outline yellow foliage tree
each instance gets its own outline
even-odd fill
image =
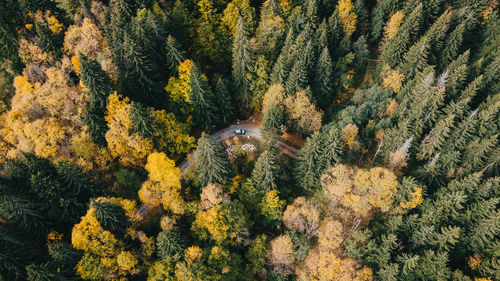
[[[190,103],[191,101],[190,97],[191,93],[190,80],[190,74],[191,62],[189,59],[180,63],[178,67],[178,77],[171,77],[165,89],[170,95],[171,99],[175,102]]]
[[[152,153],[148,156],[145,168],[148,172],[148,180],[144,182],[139,192],[139,198],[144,203],[148,203],[154,206],[162,204],[163,208],[177,214],[183,214],[185,209],[185,203],[180,193],[181,186],[180,183],[180,172],[179,168],[175,167],[175,162],[167,157],[164,153]]]
[[[82,54],[93,60],[98,60],[101,64],[102,68],[114,77],[117,77],[117,69],[111,58],[111,53],[108,46],[106,38],[103,35],[98,26],[89,19],[85,17],[81,25],[73,25],[68,28],[64,40],[64,48],[69,55],[76,56]]]
[[[402,84],[403,81],[405,76],[397,70],[396,69],[392,70],[387,64],[383,66],[382,75],[383,78],[382,85],[385,89],[386,88],[390,87],[396,94],[401,90]]]
[[[404,16],[404,12],[402,11],[398,11],[392,15],[386,25],[384,29],[384,35],[387,39],[391,39],[392,38],[398,33],[400,26],[403,21]]]
[[[138,261],[136,257],[130,252],[125,249],[123,243],[114,236],[110,231],[103,229],[96,217],[94,208],[90,208],[80,222],[73,227],[72,234],[72,244],[75,249],[82,250],[85,254],[76,266],[76,271],[80,277],[84,279],[103,280],[121,280],[132,274],[137,274],[139,271],[137,267]],[[101,200],[101,197],[96,200]]]
[[[290,205],[288,205],[283,215],[283,222],[285,226],[289,229],[297,231],[303,233],[309,237],[313,237],[317,234],[317,230],[319,226],[320,216],[320,206],[315,202],[309,199],[309,200],[304,197],[297,197],[294,202]]]
[[[304,132],[309,134],[320,129],[322,124],[322,119],[323,113],[321,110],[317,110],[314,104],[310,102],[310,101],[305,90],[297,92],[294,96],[289,96],[283,101],[286,107],[292,122],[291,123],[296,125]]]
[[[299,264],[296,270],[297,280],[303,281],[316,280],[333,280],[366,281],[373,280],[373,274],[371,269],[366,267],[362,267],[354,260],[348,257],[341,257],[340,254],[317,247],[310,251],[305,260]]]
[[[130,119],[130,102],[128,98],[122,98],[122,96],[115,93],[109,96],[109,97],[105,119],[107,122],[109,128],[105,136],[110,151],[113,157],[117,157],[123,165],[130,166],[135,166],[143,163],[146,157],[153,150],[153,144],[151,140],[143,138],[137,133],[132,133],[132,123]]]
[[[269,87],[269,88],[265,94],[263,99],[262,110],[264,113],[269,107],[274,106],[283,103],[286,97],[285,90],[282,84],[274,84]]]
[[[255,9],[250,6],[250,0],[232,0],[227,6],[223,13],[222,19],[222,23],[230,32],[234,37],[236,30],[236,26],[239,19],[241,18],[249,32],[253,32],[254,23],[255,17]]]
[[[358,140],[357,139],[358,131],[358,127],[354,124],[348,124],[342,129],[341,136],[341,140],[348,146],[350,150],[354,150],[355,151],[359,149],[360,145]]]
[[[375,167],[368,170],[354,168],[346,165],[339,164],[325,172],[321,179],[321,183],[324,193],[330,201],[339,202],[345,207],[353,211],[356,216],[366,216],[374,209],[379,209],[384,212],[389,211],[393,204],[394,198],[399,186],[396,176],[390,170],[380,167]]]
[[[283,272],[291,273],[293,269],[295,260],[294,256],[293,245],[290,237],[286,235],[281,235],[270,241],[268,250],[267,255],[267,259],[270,265],[279,269]]]
[[[339,0],[338,5],[338,9],[340,21],[341,21],[344,33],[348,36],[352,35],[356,29],[357,20],[357,16],[354,12],[354,6],[351,0]]]

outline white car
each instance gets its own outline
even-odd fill
[[[245,129],[238,129],[233,132],[237,135],[243,135],[247,132],[246,131]]]

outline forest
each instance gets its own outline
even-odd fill
[[[399,281],[500,281],[500,16],[498,0],[1,0],[0,5],[0,281],[60,281],[64,280],[147,281],[310,281]]]

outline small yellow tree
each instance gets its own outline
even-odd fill
[[[398,33],[400,26],[403,21],[404,15],[403,11],[397,11],[396,13],[391,16],[384,29],[384,35],[387,39],[391,39],[392,38]]]
[[[348,36],[352,35],[356,29],[357,20],[357,16],[354,12],[354,5],[353,5],[351,0],[340,0],[338,3],[338,9],[340,21],[341,21],[344,33]]]
[[[148,172],[148,180],[144,182],[139,192],[139,198],[144,203],[148,203],[154,206],[161,205],[165,210],[169,210],[177,214],[183,214],[185,209],[185,202],[180,193],[181,186],[180,181],[180,172],[179,168],[175,167],[175,162],[167,157],[164,153],[152,153],[148,156],[145,168]]]

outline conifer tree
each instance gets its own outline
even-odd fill
[[[185,56],[183,50],[182,52],[181,47],[173,36],[169,35],[168,36],[166,42],[166,60],[167,66],[171,74],[175,75],[177,72],[179,64],[185,60]]]
[[[196,165],[196,175],[200,185],[205,186],[209,183],[216,183],[223,184],[228,183],[232,175],[232,171],[228,161],[228,157],[222,146],[211,136],[204,133],[198,141],[198,146],[195,153]]]
[[[386,18],[388,15],[392,6],[392,0],[381,0],[377,4],[372,11],[371,17],[371,26],[370,24],[371,32],[371,42],[377,42],[382,34],[383,29],[386,22]]]
[[[52,280],[59,281],[68,280],[55,268],[51,268],[50,264],[32,264],[26,267],[27,276],[27,280],[30,281],[47,281]]]
[[[268,150],[262,153],[257,160],[254,168],[252,172],[252,180],[255,186],[260,190],[266,192],[273,190],[277,190],[280,183],[280,178],[282,173],[279,165],[277,162],[277,157],[276,152]]]
[[[415,40],[419,32],[422,19],[422,4],[415,7],[405,20],[395,37],[389,40],[383,45],[382,50],[381,59],[388,64],[392,68],[396,67],[400,63],[403,61],[403,57],[410,47]]]
[[[324,151],[324,144],[322,136],[320,132],[316,132],[308,138],[305,144],[300,151],[300,154],[297,160],[296,169],[296,182],[301,188],[307,191],[313,191],[320,187],[320,178],[323,171],[326,167]]]
[[[463,40],[463,38],[466,27],[467,22],[463,21],[448,35],[444,43],[443,48],[441,51],[440,60],[440,65],[447,65],[455,59],[459,54]]]
[[[263,56],[259,56],[255,64],[254,74],[255,74],[254,80],[251,82],[250,89],[253,95],[252,104],[252,108],[256,111],[261,111],[262,107],[262,103],[264,95],[267,90],[269,86],[268,62]]]
[[[454,114],[450,114],[450,115],[438,121],[436,125],[423,140],[420,148],[420,152],[417,157],[419,159],[428,159],[432,156],[439,152],[446,138],[448,137],[452,127],[453,127],[453,123],[455,116]]]
[[[451,10],[447,10],[434,22],[426,32],[426,37],[434,39],[430,43],[431,45],[429,55],[429,64],[438,65],[441,52],[445,43],[446,36],[448,31],[451,18],[452,14]],[[441,69],[444,69],[443,66],[441,66]]]
[[[243,20],[240,18],[236,27],[236,31],[233,46],[232,75],[235,86],[238,91],[238,99],[248,108],[252,99],[252,94],[250,90],[251,77],[254,66],[254,60],[252,51],[249,44],[249,40],[244,25]]]
[[[158,94],[158,86],[156,83],[158,73],[159,73],[150,57],[147,56],[146,51],[141,46],[134,34],[125,34],[123,41],[124,64],[120,78],[121,86],[128,97],[133,100],[152,106],[160,103],[161,100]]]
[[[278,135],[282,134],[281,128],[285,122],[285,113],[283,107],[275,105],[271,105],[265,110],[262,123],[262,127],[261,129],[264,135],[272,136],[274,135]]]
[[[56,57],[60,57],[60,52],[58,44],[59,42],[55,37],[51,31],[45,19],[42,17],[41,12],[37,12],[35,23],[36,28],[36,32],[38,37],[39,43],[40,48],[45,52],[53,55]]]
[[[141,104],[137,102],[132,101],[130,105],[130,120],[132,124],[132,129],[131,127],[133,133],[137,133],[144,138],[152,138],[154,134],[155,130],[154,125],[154,119],[152,115],[151,117],[151,112]]]
[[[103,228],[103,229],[108,230],[112,233],[118,237],[123,237],[125,233],[128,221],[123,208],[119,206],[106,202],[102,202],[95,200],[93,200],[90,205],[90,207],[95,209],[95,216],[98,221]]]
[[[315,95],[319,106],[324,109],[332,102],[333,90],[333,85],[332,76],[333,68],[331,58],[328,49],[324,48],[320,55],[316,69],[316,73],[314,76],[314,85],[313,92]]]
[[[89,133],[95,142],[100,145],[106,145],[105,135],[107,127],[104,117],[108,100],[108,96],[111,91],[111,83],[105,71],[104,72],[97,61],[88,58],[82,54],[79,58],[81,78],[82,82],[88,90],[88,96],[89,102],[86,107],[84,117],[84,121],[88,128]]]
[[[231,95],[228,88],[227,81],[223,77],[219,77],[216,79],[215,92],[215,101],[218,106],[217,106],[219,113],[219,124],[226,125],[230,123],[233,117],[233,112],[234,108],[233,107]]]
[[[193,106],[194,110],[193,114],[194,120],[201,128],[207,129],[216,123],[217,119],[217,109],[214,104],[213,95],[206,79],[199,71],[196,65],[192,62],[190,70],[190,79],[189,83],[191,88],[191,99]]]
[[[404,56],[404,59],[399,68],[403,74],[405,74],[406,79],[411,79],[419,72],[423,71],[428,65],[429,40],[427,37],[422,37],[416,44],[412,46]]]

